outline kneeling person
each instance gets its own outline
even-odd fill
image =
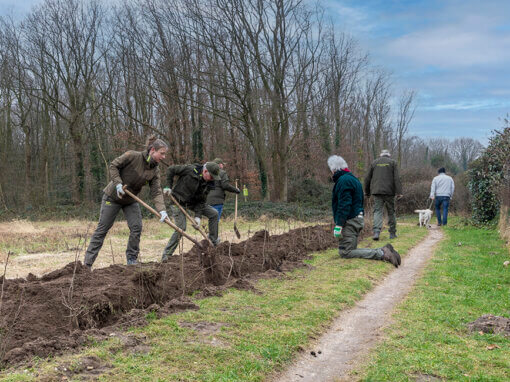
[[[207,195],[215,180],[220,180],[219,171],[220,169],[218,164],[213,162],[208,162],[204,165],[176,165],[168,167],[168,187],[163,190],[163,193],[168,196],[172,194],[177,201],[182,207],[193,211],[195,215],[195,222],[199,225],[203,214],[208,218],[209,234],[209,238],[214,245],[218,244],[218,212],[213,208],[206,204]],[[173,234],[163,252],[162,261],[166,260],[170,255],[171,257],[178,245],[181,235],[176,230]],[[183,230],[186,230],[186,217],[182,211],[175,205],[171,205],[171,210],[177,226]],[[174,187],[174,179],[175,175],[179,177]]]
[[[357,248],[358,237],[364,226],[363,193],[361,182],[349,170],[347,164],[343,158],[339,156],[334,155],[328,158],[328,165],[333,175],[333,179],[335,183],[332,195],[332,207],[335,224],[334,235],[339,238],[339,253],[342,258],[361,258],[386,261],[391,263],[396,267],[400,266],[401,260],[400,255],[394,249],[392,245],[388,244],[381,248]]]

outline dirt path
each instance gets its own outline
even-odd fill
[[[405,298],[427,262],[434,252],[434,247],[443,237],[442,231],[434,227],[425,239],[410,251],[409,255],[404,258],[400,267],[388,275],[374,290],[369,293],[351,309],[344,312],[334,321],[329,331],[325,334],[289,368],[282,374],[274,378],[274,381],[288,382],[293,381],[332,381],[349,380],[348,374],[376,343],[381,335],[381,330],[391,322],[391,313],[395,306]],[[316,356],[311,355],[311,348],[315,351]]]

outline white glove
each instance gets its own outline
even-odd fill
[[[167,212],[165,211],[160,211],[161,219],[160,217],[160,222],[164,222],[168,216]]]
[[[196,223],[197,226],[200,226],[201,218],[199,217],[195,217],[194,219]]]
[[[118,198],[120,198],[120,199],[125,195],[125,191],[123,189],[123,185],[119,183],[119,184],[116,185],[116,189]]]
[[[171,192],[171,189],[169,187],[165,187],[163,190],[163,194],[166,196],[170,196]]]

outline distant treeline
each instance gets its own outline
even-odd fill
[[[395,94],[390,73],[373,65],[354,39],[329,21],[321,8],[299,0],[136,0],[110,5],[98,0],[46,0],[18,22],[8,18],[0,19],[0,211],[23,211],[65,205],[88,205],[98,202],[108,177],[107,169],[110,161],[128,149],[142,150],[146,135],[155,133],[169,143],[168,163],[200,162],[220,156],[227,162],[230,179],[237,178],[250,189],[250,198],[285,202],[295,195],[302,179],[311,179],[323,184],[329,175],[325,159],[332,153],[343,155],[356,175],[362,177],[367,166],[383,148],[388,148],[403,167],[450,164],[452,171],[463,171],[482,146],[471,139],[450,141],[440,140],[426,142],[407,133],[416,108],[416,93],[410,90]]]

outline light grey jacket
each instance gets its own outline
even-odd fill
[[[454,192],[454,183],[453,178],[443,173],[441,173],[433,179],[431,187],[430,198],[434,198],[437,196],[447,196],[451,198]]]

